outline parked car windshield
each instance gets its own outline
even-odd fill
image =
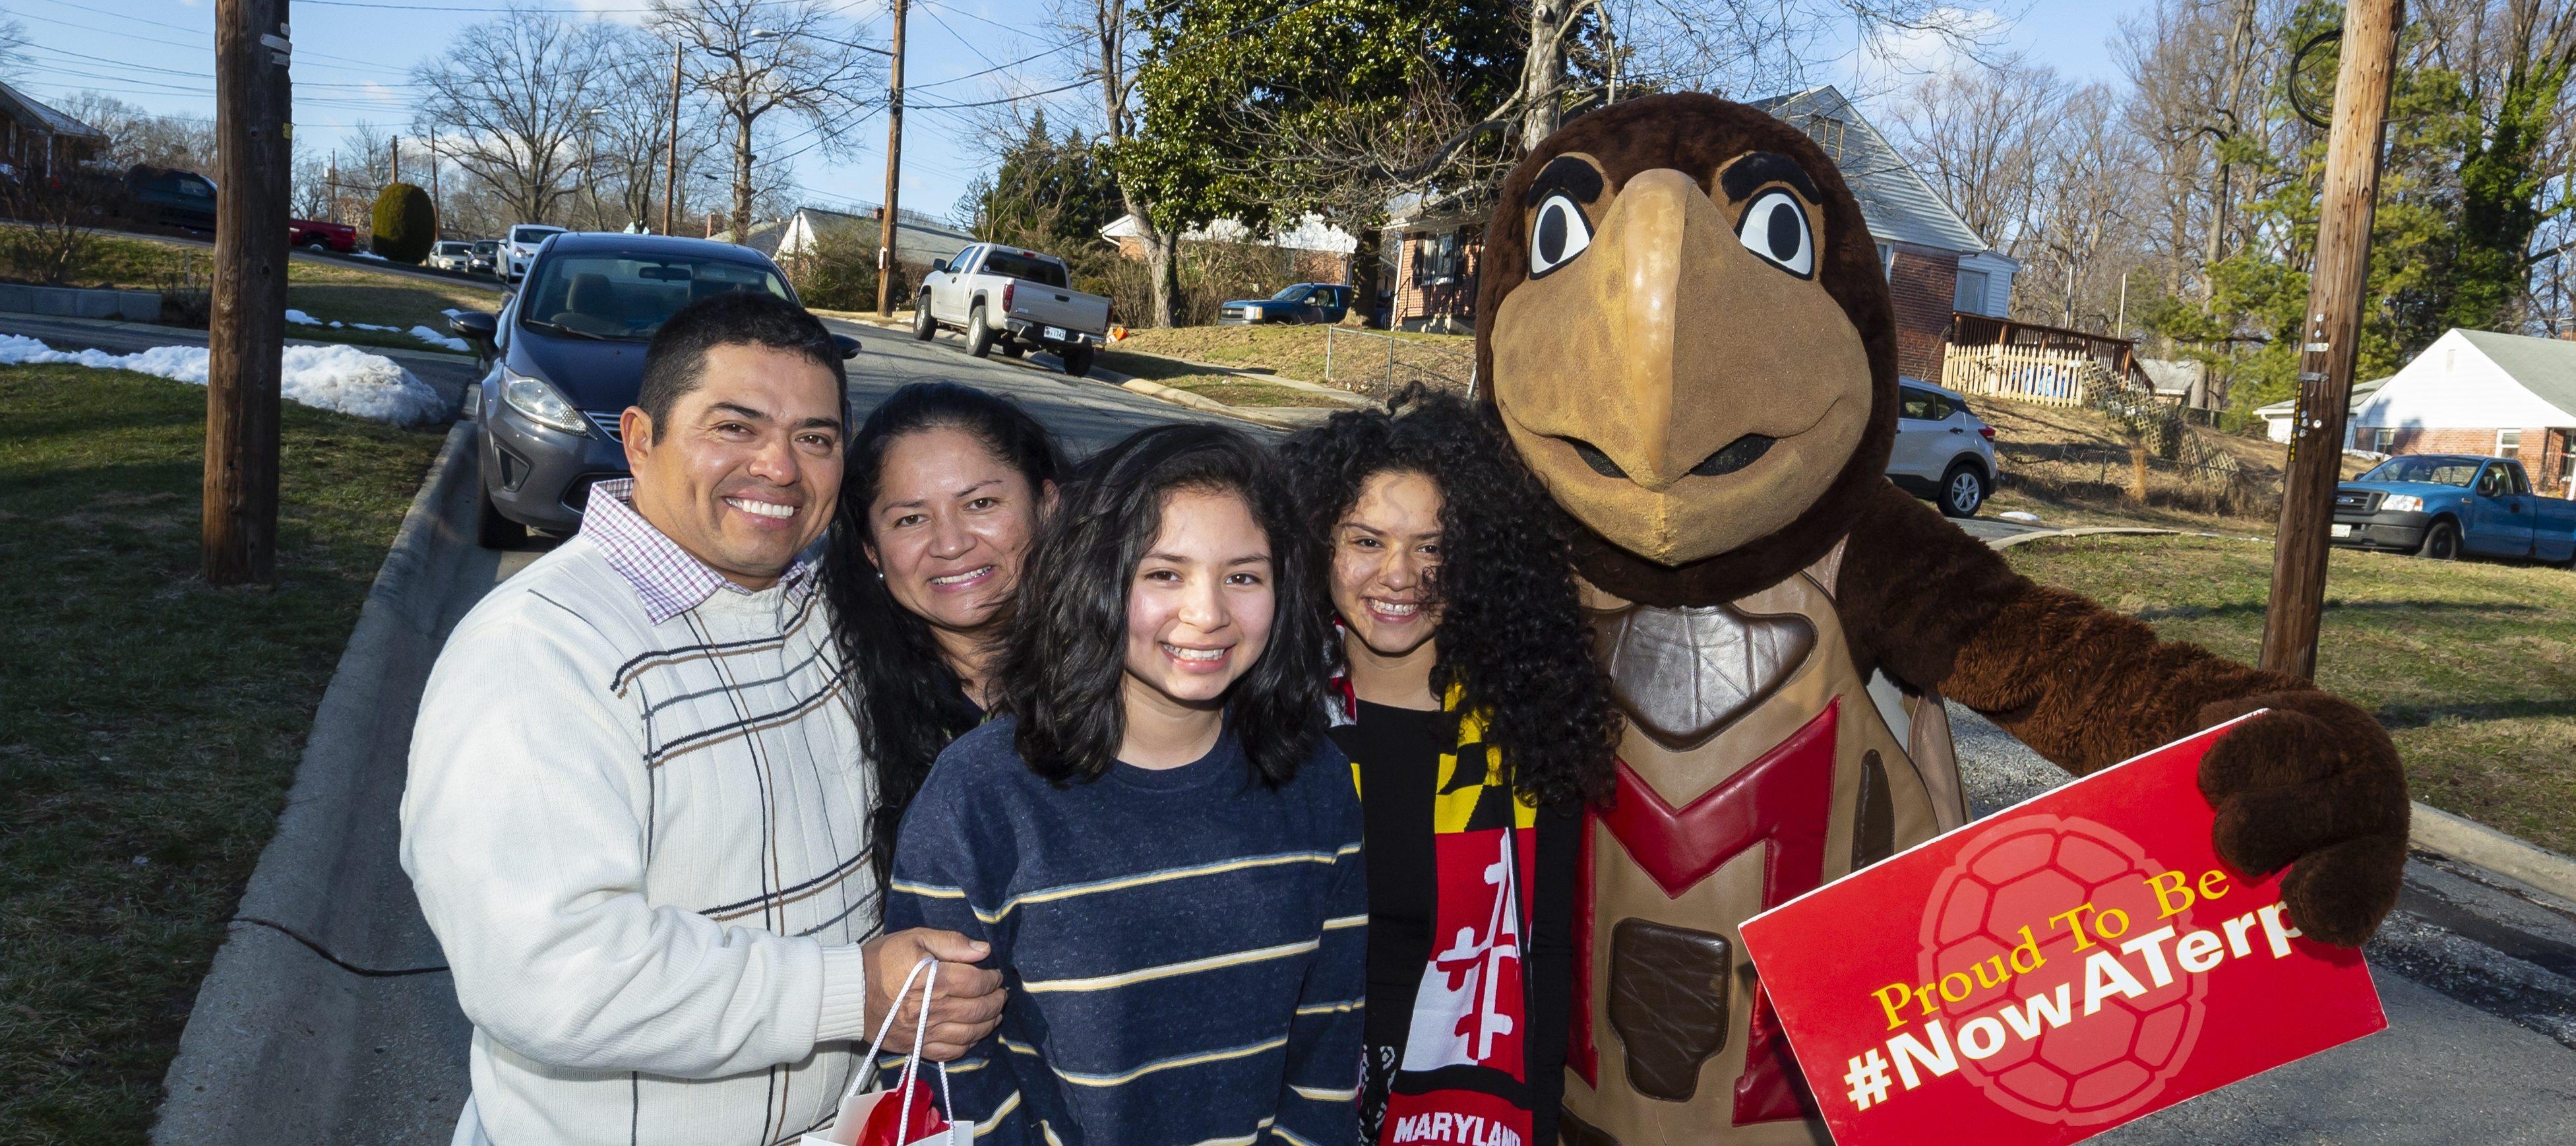
[[[996,248],[986,257],[982,269],[984,273],[999,275],[1050,286],[1063,287],[1067,285],[1065,271],[1061,264],[1016,254]]]
[[[1285,287],[1271,297],[1271,301],[1301,302],[1306,301],[1311,288],[1301,284]]]
[[[520,226],[514,228],[511,234],[511,241],[515,243],[528,244],[539,243],[549,236],[564,232],[561,228],[546,226]]]
[[[647,341],[669,316],[692,301],[728,292],[761,291],[792,301],[790,290],[774,271],[759,265],[735,260],[679,256],[643,257],[604,252],[554,256],[542,262],[519,310],[521,322],[579,336],[630,341]]]
[[[2364,481],[2424,483],[2466,487],[2471,484],[2479,470],[2479,463],[2473,460],[2419,457],[2397,457],[2385,462],[2361,476]]]

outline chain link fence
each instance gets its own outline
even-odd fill
[[[1327,325],[1325,332],[1324,383],[1382,401],[1393,397],[1411,383],[1419,382],[1465,396],[1472,396],[1475,388],[1475,361],[1472,355],[1414,339],[1406,339],[1369,331]]]

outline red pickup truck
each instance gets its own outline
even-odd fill
[[[354,227],[347,225],[299,219],[290,219],[290,245],[319,250],[325,249],[342,253],[353,253],[357,247],[357,234]]]

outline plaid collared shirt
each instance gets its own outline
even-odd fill
[[[633,478],[600,481],[592,487],[579,533],[601,547],[608,561],[635,589],[653,623],[659,624],[700,604],[719,589],[749,596],[751,591],[721,575],[641,517],[631,506]],[[800,555],[779,580],[789,600],[799,602],[814,588],[815,560],[809,555]]]

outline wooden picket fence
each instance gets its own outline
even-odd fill
[[[2078,407],[2117,381],[2097,356],[2084,351],[2031,345],[1994,344],[1965,346],[1952,343],[1945,348],[1941,385],[1968,396],[1988,395],[2046,405]]]

